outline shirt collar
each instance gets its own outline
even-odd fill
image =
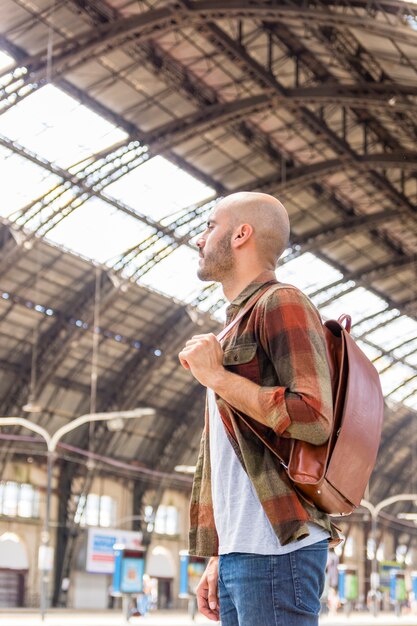
[[[254,279],[251,283],[247,285],[229,305],[226,310],[226,314],[227,320],[233,317],[237,312],[250,298],[259,289],[266,283],[271,282],[271,283],[278,282],[276,278],[275,273],[271,270],[265,270]]]

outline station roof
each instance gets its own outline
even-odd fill
[[[1,34],[0,166],[2,174],[3,250],[1,288],[8,295],[2,302],[2,415],[16,414],[34,391],[43,409],[40,419],[52,429],[91,406],[94,311],[100,309],[97,388],[93,401],[101,411],[152,403],[158,410],[157,420],[145,419],[103,439],[102,454],[137,460],[156,470],[166,471],[195,457],[203,402],[201,391],[178,366],[175,354],[184,339],[198,329],[217,329],[225,303],[217,287],[199,285],[194,276],[192,240],[202,229],[215,199],[237,190],[261,190],[277,195],[286,205],[292,224],[291,244],[277,270],[278,279],[299,285],[313,300],[325,318],[352,313],[355,335],[380,372],[388,408],[381,457],[373,495],[375,501],[392,492],[414,490],[417,393],[417,223],[417,4],[400,0],[302,2],[214,0],[145,1],[111,0],[37,1],[3,0]]]

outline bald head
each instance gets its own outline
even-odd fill
[[[264,193],[250,192],[239,192],[227,196],[218,203],[216,209],[227,212],[230,220],[230,225],[233,229],[244,223],[252,225],[254,239],[259,257],[269,265],[275,266],[278,260],[288,245],[290,229],[288,214],[282,203],[272,196]]]

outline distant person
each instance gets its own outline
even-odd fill
[[[213,334],[197,335],[189,340],[179,355],[180,361],[207,390],[207,410],[191,500],[190,554],[211,557],[197,589],[198,610],[213,621],[221,618],[222,626],[317,626],[324,581],[329,539],[337,536],[327,515],[310,506],[296,493],[284,469],[272,450],[277,449],[285,455],[290,437],[316,444],[323,444],[329,438],[332,416],[331,387],[322,324],[318,313],[306,296],[292,286],[279,286],[274,273],[278,259],[288,245],[289,223],[287,212],[278,200],[267,194],[242,192],[228,196],[218,203],[209,217],[206,229],[197,242],[199,257],[198,275],[201,280],[219,282],[230,305],[227,310],[227,325],[261,289],[270,288],[226,336],[221,345]]]

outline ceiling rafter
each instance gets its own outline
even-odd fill
[[[372,263],[367,266],[363,267],[359,270],[352,272],[346,272],[342,278],[316,290],[308,295],[314,297],[349,281],[364,280],[373,280],[390,275],[398,270],[401,270],[414,267],[417,263],[417,259],[413,256],[409,257],[405,256],[402,258],[394,259],[377,263]]]
[[[360,155],[352,153],[347,159],[345,156],[321,162],[286,169],[284,181],[282,171],[278,174],[258,179],[254,185],[264,189],[273,189],[277,191],[289,190],[294,186],[303,186],[308,185],[320,178],[353,168],[362,171],[371,171],[378,168],[383,169],[395,168],[413,171],[417,171],[417,153],[408,153],[403,151],[398,153],[385,153]],[[391,194],[412,214],[416,215],[414,205],[402,194],[394,189]]]
[[[251,72],[259,83],[265,87],[273,88],[280,95],[285,95],[285,90],[275,77],[250,56],[242,45],[232,39],[215,24],[209,23],[204,25],[204,31],[212,44],[219,47],[226,55],[230,55],[247,71]],[[350,162],[355,162],[359,156],[343,138],[339,136],[316,115],[304,106],[293,103],[292,106],[296,108],[295,112],[306,126],[315,134],[325,138],[331,148],[342,158],[347,158]],[[408,209],[413,210],[413,206],[406,197],[395,188],[388,180],[371,170],[370,172],[375,179],[375,183],[378,187],[382,186],[391,199]],[[268,176],[262,183],[268,182]],[[277,180],[282,178],[281,172]]]
[[[235,100],[231,102],[220,102],[199,110],[182,118],[177,119],[153,130],[143,134],[141,140],[156,151],[161,143],[162,149],[166,149],[167,145],[174,145],[191,137],[196,131],[203,132],[217,126],[236,121],[249,115],[255,115],[277,106],[284,105],[289,101],[293,101],[299,104],[338,104],[357,107],[379,107],[392,111],[393,105],[388,101],[400,91],[402,95],[417,96],[417,87],[403,85],[387,84],[379,85],[373,90],[372,85],[326,85],[319,87],[285,89],[285,95],[279,96],[268,90],[256,95],[240,100]],[[417,102],[395,102],[395,109],[409,112],[417,108]]]
[[[178,237],[173,230],[128,206],[124,203],[95,190],[93,185],[84,183],[73,174],[67,170],[56,165],[47,160],[40,157],[17,143],[10,140],[3,136],[0,136],[0,144],[11,151],[27,159],[46,170],[58,176],[63,180],[68,182],[76,187],[80,187],[82,191],[92,197],[96,197],[111,205],[134,218],[139,220],[166,236],[179,243],[183,243],[183,237]],[[27,235],[28,239],[35,238],[36,232]]]
[[[299,21],[324,25],[345,26],[363,29],[383,37],[397,38],[412,45],[417,42],[417,35],[400,21],[400,25],[391,24],[387,25],[369,17],[337,11],[320,11],[316,7],[309,9],[304,3],[287,5],[267,0],[250,1],[238,0],[191,0],[186,3],[175,3],[134,15],[98,25],[85,33],[81,33],[72,39],[57,44],[54,51],[52,75],[54,77],[73,69],[87,60],[109,48],[115,46],[120,39],[125,40],[131,36],[139,43],[156,36],[162,32],[183,26],[193,20],[201,21],[226,18],[251,19],[259,19],[271,22],[279,22],[286,19],[295,19]],[[47,63],[47,50],[24,59],[24,64],[29,67],[34,81],[42,80],[45,76]],[[402,18],[405,6],[400,4],[392,12]],[[410,4],[410,14],[416,9]],[[385,5],[385,10],[396,5]],[[361,6],[370,8],[365,2]]]
[[[64,78],[61,78],[53,82],[65,92],[113,124],[125,131],[128,135],[128,141],[135,139],[139,141],[143,144],[141,129],[125,118],[121,114],[116,113],[99,101]],[[223,185],[172,151],[167,150],[165,156],[179,167],[221,194],[225,191]],[[22,91],[20,87],[15,92],[8,86],[7,91],[3,91],[0,87],[0,115],[23,100],[46,83],[42,81],[38,83],[30,83],[25,84],[26,90]],[[24,60],[27,56],[26,52],[20,47],[10,42],[7,38],[0,34],[0,47],[8,52],[11,56],[17,60],[19,66],[24,66]],[[11,94],[16,96],[10,102],[8,106],[4,106],[4,99],[9,99]],[[149,149],[149,156],[155,156],[158,154]]]

